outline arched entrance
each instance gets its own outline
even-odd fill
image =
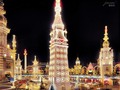
[[[114,68],[114,72],[116,75],[120,75],[120,64],[116,64]]]

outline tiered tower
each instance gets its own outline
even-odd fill
[[[103,46],[100,50],[99,58],[98,61],[100,69],[100,74],[104,82],[105,79],[104,76],[111,76],[113,73],[113,48],[112,50],[110,46],[109,48],[109,40],[108,42],[109,39],[108,34],[107,30],[108,32],[107,26],[105,26],[105,31],[103,41],[104,39],[102,46]]]
[[[12,54],[13,49],[16,50],[14,45],[16,44],[13,42],[14,44],[12,48],[12,50],[8,44],[7,46],[7,36],[10,31],[9,27],[8,29],[7,26],[7,20],[4,15],[6,12],[6,10],[5,12],[3,5],[4,7],[4,2],[3,4],[2,0],[0,0],[0,75],[9,74],[11,74],[13,77],[14,73],[14,69],[13,71],[14,67],[12,66],[14,66],[14,62],[15,56],[16,51],[15,50]]]
[[[60,0],[56,0],[55,7],[55,18],[53,23],[51,32],[50,33],[50,49],[49,47],[50,51],[50,61],[49,72],[49,76],[52,83],[52,79],[55,84],[57,89],[58,90],[62,90],[61,88],[62,84],[65,89],[65,90],[69,90],[67,89],[68,87],[67,85],[69,81],[69,76],[68,61],[68,43],[67,43],[68,41],[66,36],[67,34],[66,28],[65,30],[64,25],[62,21],[61,15],[61,11]]]

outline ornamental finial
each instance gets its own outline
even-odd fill
[[[106,25],[105,27],[105,31],[103,40],[106,41],[108,41],[109,37],[108,39],[108,30]]]
[[[105,26],[105,31],[103,41],[104,39],[103,46],[104,47],[109,47],[109,43],[108,39],[109,41],[108,32],[107,26]]]

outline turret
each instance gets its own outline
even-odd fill
[[[34,58],[33,65],[36,66],[38,65],[38,62],[35,55]]]
[[[15,69],[17,69],[15,71],[16,75],[16,79],[20,79],[18,80],[22,79],[22,67],[21,62],[22,62],[20,58],[20,57],[19,53],[16,61]]]
[[[38,62],[36,58],[36,56],[34,56],[33,67],[33,73],[34,79],[38,73],[39,75],[39,69]]]

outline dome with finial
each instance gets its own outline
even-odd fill
[[[80,64],[80,61],[78,56],[76,60],[76,65]]]
[[[38,65],[38,62],[35,55],[34,58],[33,65]]]

